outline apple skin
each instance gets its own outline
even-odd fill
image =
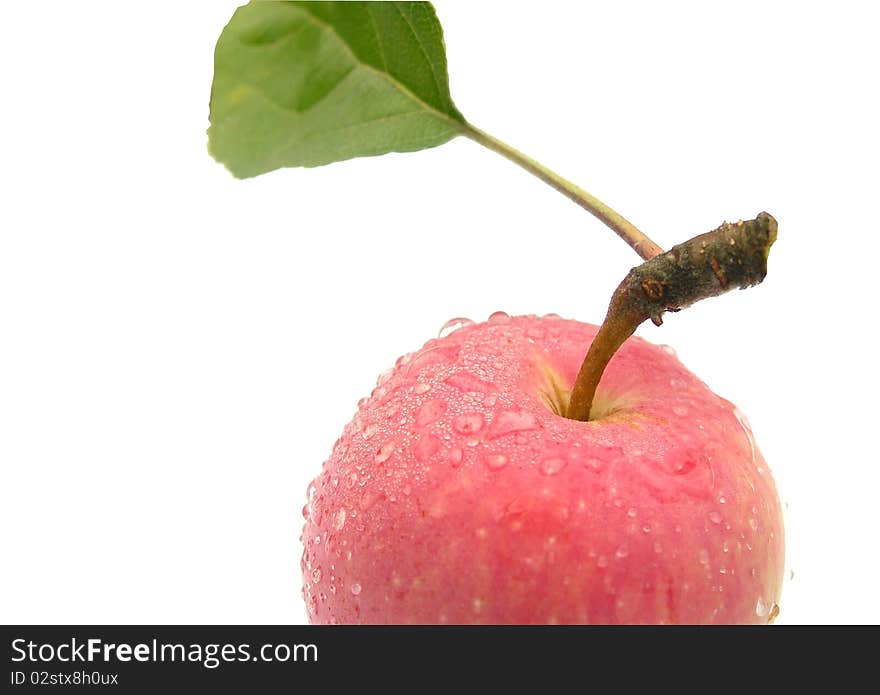
[[[678,361],[671,350],[634,337],[626,342],[610,362],[598,390],[593,422],[579,422],[556,415],[598,327],[552,316],[510,317],[499,312],[482,324],[467,325],[398,360],[345,428],[321,474],[309,487],[303,535],[303,593],[311,623],[524,624],[583,623],[606,624],[766,624],[776,616],[784,569],[784,540],[781,509],[774,483],[747,423],[734,405],[716,395]]]

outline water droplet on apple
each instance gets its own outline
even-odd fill
[[[473,323],[475,322],[467,318],[457,317],[449,320],[442,326],[438,334],[438,338],[443,338],[459,329],[475,324]]]
[[[351,593],[355,596],[357,596],[361,593],[362,589],[361,585],[358,583],[353,583],[350,588]]]
[[[716,511],[712,511],[707,515],[710,521],[715,524],[720,524],[722,520],[722,517],[720,513]]]
[[[508,323],[510,320],[510,315],[503,311],[496,311],[490,315],[488,319],[488,323],[495,324],[499,324]]]
[[[670,386],[674,388],[679,389],[685,388],[687,384],[684,380],[677,378],[672,378],[670,381]]]
[[[345,523],[347,514],[345,508],[340,508],[337,512],[334,518],[334,530],[341,530]]]
[[[757,458],[756,453],[756,445],[752,429],[748,420],[744,414],[736,407],[734,407],[734,414],[748,440],[751,451],[751,458],[754,463]]]
[[[504,467],[507,463],[508,459],[504,454],[494,453],[485,456],[484,459],[487,466],[491,469],[496,470]]]
[[[758,529],[758,521],[754,517],[750,517],[748,521],[749,525],[753,531],[757,531]]]
[[[453,428],[458,432],[462,434],[466,434],[478,432],[483,427],[484,423],[482,416],[478,413],[467,413],[458,416],[454,421]]]
[[[627,546],[623,545],[618,548],[616,552],[616,556],[618,559],[622,559],[628,556],[629,552]]]
[[[314,584],[318,584],[322,578],[322,571],[320,567],[316,567],[312,572],[311,576]]]
[[[380,498],[380,494],[372,491],[366,491],[361,498],[359,507],[362,511],[366,511],[370,509],[378,500]]]
[[[672,357],[677,357],[677,353],[676,353],[675,349],[668,345],[660,345],[661,350],[666,354]]]
[[[445,379],[446,383],[466,393],[473,394],[484,394],[494,390],[493,386],[487,382],[467,372],[461,371],[451,375]]]
[[[334,444],[332,453],[334,457],[340,458],[344,457],[348,451],[349,447],[347,442],[342,439],[344,438],[338,438]]]
[[[309,592],[306,596],[307,609],[309,614],[316,614],[317,610],[317,597]]]
[[[631,518],[635,518],[637,515],[637,509],[633,507],[630,507],[627,512],[627,516]]]
[[[699,559],[699,563],[704,565],[708,564],[709,560],[709,552],[705,549],[700,549],[698,559]]]
[[[456,468],[461,465],[463,454],[462,450],[458,447],[454,447],[447,450],[445,454],[446,459],[452,468]]]
[[[494,406],[497,401],[497,396],[493,394],[489,394],[484,398],[482,402],[484,406],[489,407]]]
[[[727,553],[729,552],[729,545],[728,541],[725,540],[722,545],[722,552]]]
[[[416,427],[423,427],[435,421],[443,415],[448,407],[446,402],[441,399],[433,399],[424,403],[416,414],[415,423]]]
[[[695,456],[691,458],[680,459],[675,460],[672,465],[673,473],[679,475],[686,475],[696,467],[696,464],[693,459],[697,457]]]
[[[601,459],[594,457],[587,457],[583,462],[584,466],[593,471],[598,472],[602,470],[604,464]]]
[[[565,468],[567,462],[565,459],[558,457],[552,457],[546,459],[542,462],[540,470],[543,475],[550,476],[555,475]]]
[[[758,597],[755,610],[757,616],[761,617],[765,617],[769,614],[770,610],[770,606],[764,601],[762,597]]]
[[[431,389],[431,384],[426,382],[417,382],[413,388],[413,392],[418,395],[421,395],[427,392]]]
[[[378,465],[389,459],[396,447],[396,442],[393,438],[386,441],[377,452],[375,456],[375,461]]]
[[[650,533],[652,530],[652,526],[649,524],[644,524],[642,527],[642,531],[646,534]]]
[[[488,435],[488,439],[495,439],[511,433],[534,430],[539,428],[539,424],[535,416],[528,412],[507,410],[498,414],[489,427]]]
[[[719,573],[723,575],[725,575],[727,572],[726,566],[725,565],[721,565],[719,569]]]
[[[673,406],[672,411],[676,416],[682,417],[687,416],[688,412],[687,408],[679,405],[675,405],[677,406]]]
[[[374,423],[368,423],[363,427],[362,432],[362,437],[367,440],[371,438],[378,430],[378,426]]]
[[[427,460],[440,449],[440,440],[433,435],[426,433],[422,433],[411,449],[417,461],[422,462]]]

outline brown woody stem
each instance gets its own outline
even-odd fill
[[[662,322],[662,314],[667,311],[677,311],[705,298],[722,294],[734,288],[746,288],[760,283],[766,275],[769,250],[777,235],[777,223],[771,215],[763,211],[753,220],[722,224],[718,229],[686,241],[632,269],[613,294],[606,317],[589,349],[572,390],[566,417],[587,422],[598,385],[606,367],[617,350],[642,322],[650,318],[658,327]]]

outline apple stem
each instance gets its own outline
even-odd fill
[[[565,417],[588,422],[597,388],[606,367],[616,352],[644,321],[650,318],[659,327],[664,311],[677,311],[707,297],[719,295],[735,288],[744,288],[760,283],[766,275],[769,250],[777,235],[777,223],[771,215],[763,211],[753,220],[725,223],[712,232],[700,235],[674,247],[667,252],[625,218],[600,200],[526,155],[469,123],[460,126],[462,134],[517,164],[572,200],[608,226],[632,247],[645,262],[632,269],[613,294],[606,317],[589,348],[572,390]]]
[[[777,236],[777,221],[770,215],[763,211],[753,220],[725,223],[715,230],[690,239],[632,269],[613,294],[606,317],[588,351],[573,387],[565,415],[573,420],[588,421],[597,387],[606,367],[617,350],[635,331],[640,324],[649,318],[659,327],[664,311],[677,311],[705,298],[722,294],[734,288],[746,288],[760,283],[766,275],[769,250]]]
[[[464,124],[462,133],[476,142],[514,162],[552,187],[592,214],[608,226],[633,248],[645,261],[664,252],[662,248],[621,215],[603,202],[569,181],[522,153],[485,132],[469,124]]]

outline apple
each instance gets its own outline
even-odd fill
[[[674,623],[769,623],[777,614],[784,568],[783,518],[775,485],[746,420],[733,404],[718,396],[680,363],[671,350],[634,337],[626,341],[611,361],[601,381],[589,423],[563,417],[569,390],[598,327],[553,316],[510,317],[500,312],[484,323],[465,325],[396,361],[345,428],[318,478],[309,486],[303,535],[304,595],[311,623],[433,624]]]

